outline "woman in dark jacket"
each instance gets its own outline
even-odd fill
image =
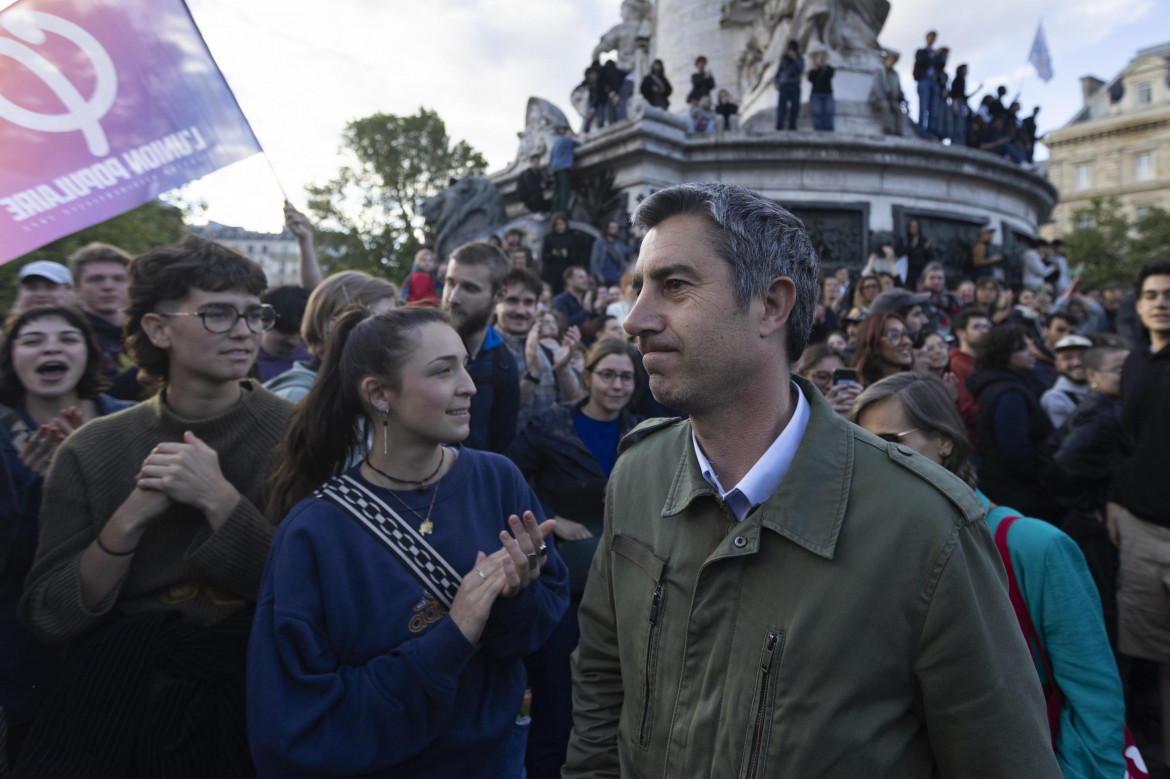
[[[648,104],[663,110],[669,110],[669,98],[672,92],[672,85],[666,77],[662,60],[656,59],[651,64],[650,71],[643,79],[640,86],[641,93]]]
[[[552,287],[554,296],[564,290],[563,272],[570,266],[582,264],[587,258],[581,257],[576,236],[570,231],[568,216],[563,212],[555,212],[550,217],[550,228],[543,241],[541,251],[541,279]]]
[[[87,318],[77,309],[62,307],[33,308],[10,319],[0,340],[0,452],[0,602],[0,634],[5,636],[0,657],[0,703],[8,726],[8,764],[14,764],[37,709],[59,673],[58,653],[41,642],[17,619],[17,606],[26,576],[33,562],[38,538],[38,518],[43,484],[51,459],[59,444],[76,428],[90,420],[133,405],[100,393],[105,381],[101,378],[102,352]]]
[[[976,357],[974,372],[967,380],[968,388],[978,401],[976,428],[978,447],[978,488],[996,503],[1013,506],[1023,514],[1055,522],[1059,520],[1059,512],[1049,498],[1042,483],[1047,475],[1043,446],[1054,430],[1027,378],[1035,364],[1035,356],[1024,330],[1014,323],[992,327]]]
[[[632,345],[618,339],[599,339],[586,354],[582,383],[587,394],[584,400],[555,407],[532,420],[519,434],[506,453],[531,482],[548,517],[557,519],[557,548],[570,571],[570,605],[562,622],[540,651],[526,659],[532,696],[532,724],[529,736],[527,771],[530,779],[560,776],[572,723],[572,690],[569,658],[579,639],[577,612],[592,557],[602,534],[606,484],[617,457],[619,440],[641,420],[628,410],[636,399],[638,386],[637,351]]]

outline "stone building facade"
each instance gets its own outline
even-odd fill
[[[1049,178],[1061,194],[1045,233],[1051,237],[1065,234],[1077,226],[1077,212],[1089,208],[1093,199],[1116,197],[1130,219],[1140,217],[1150,206],[1170,210],[1170,42],[1138,51],[1124,69],[1108,82],[1089,76],[1082,78],[1084,106],[1067,125],[1049,134],[1046,140],[1050,155],[1047,168]]]
[[[269,289],[287,285],[299,285],[299,249],[295,236],[286,228],[280,233],[261,233],[211,222],[207,225],[192,227],[191,232],[240,252],[260,265],[267,277]]]

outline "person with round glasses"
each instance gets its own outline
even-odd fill
[[[125,411],[88,422],[60,445],[47,475],[40,517],[40,541],[19,607],[22,619],[43,642],[69,647],[68,660],[23,748],[21,770],[61,774],[73,762],[105,775],[132,759],[151,766],[149,773],[176,776],[234,776],[252,772],[244,730],[226,726],[244,719],[243,687],[247,636],[273,529],[264,512],[272,455],[292,405],[247,378],[273,314],[258,299],[267,284],[263,269],[242,254],[195,236],[187,236],[174,246],[154,248],[130,262],[125,346],[140,370],[140,380],[159,389],[153,398]],[[165,749],[180,742],[189,749]]]
[[[872,314],[867,320],[855,339],[854,350],[854,365],[864,386],[900,372],[910,370],[913,363],[912,337],[904,319],[899,314],[887,313],[883,314]]]
[[[568,611],[544,647],[526,660],[533,697],[527,768],[529,778],[559,777],[572,725],[572,684],[569,659],[580,638],[577,614],[592,559],[602,534],[606,485],[618,455],[618,441],[642,420],[630,410],[638,395],[637,348],[621,339],[601,338],[587,351],[582,379],[586,398],[554,407],[525,425],[506,453],[531,482],[547,516],[556,519],[557,548],[569,569],[570,601]]]

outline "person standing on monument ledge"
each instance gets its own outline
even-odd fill
[[[814,385],[788,371],[805,346],[817,297],[818,262],[808,235],[795,217],[762,196],[726,184],[706,183],[664,188],[641,203],[633,220],[648,229],[634,274],[638,298],[624,325],[638,340],[656,399],[691,415],[689,420],[651,420],[625,438],[607,490],[605,527],[579,610],[581,641],[574,662],[574,727],[563,777],[811,777],[1059,777],[1036,674],[1007,596],[1002,564],[983,519],[983,507],[964,483],[920,454],[862,431],[833,412]]]

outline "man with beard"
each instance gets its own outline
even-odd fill
[[[982,343],[991,327],[991,322],[987,309],[979,306],[971,305],[960,310],[953,323],[954,333],[959,345],[951,349],[949,354],[951,370],[957,379],[958,387],[958,405],[960,413],[968,431],[969,438],[973,447],[975,442],[975,423],[978,411],[978,401],[966,386],[967,378],[973,373],[976,352]]]
[[[451,256],[443,289],[442,306],[462,340],[469,356],[467,369],[478,390],[471,400],[471,432],[463,444],[472,448],[502,453],[515,437],[520,401],[519,375],[516,363],[499,334],[489,323],[498,293],[502,287],[508,270],[507,260],[501,251],[485,242],[472,242],[457,248]]]
[[[583,394],[578,376],[569,365],[572,346],[579,341],[578,329],[574,327],[568,329],[563,343],[555,352],[539,343],[539,326],[537,322],[537,302],[542,286],[540,278],[529,269],[515,268],[510,270],[504,281],[503,288],[496,298],[496,325],[499,334],[514,360],[520,377],[520,407],[517,430],[521,430],[528,421],[558,403],[576,400]]]

